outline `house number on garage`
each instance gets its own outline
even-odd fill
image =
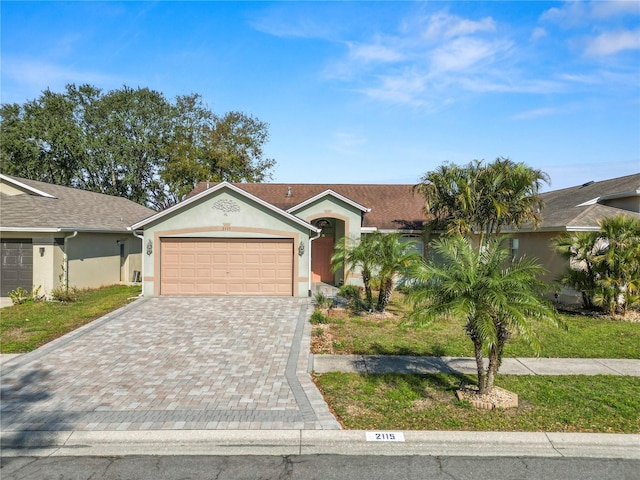
[[[214,209],[219,210],[223,212],[224,216],[228,216],[228,213],[236,212],[240,212],[240,206],[234,201],[230,199],[221,199],[214,203],[212,207]]]
[[[405,440],[403,432],[371,432],[367,431],[366,434],[366,441],[368,442],[372,441],[383,442],[404,442]]]

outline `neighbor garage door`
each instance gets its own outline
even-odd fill
[[[198,238],[163,238],[161,242],[161,277],[160,294],[165,295],[268,295],[291,296],[293,292],[293,241],[285,239],[220,239]]]
[[[33,287],[33,251],[31,239],[3,239],[1,242],[1,252],[2,266],[0,276],[0,296],[8,296],[9,292],[19,287],[23,288],[30,292]]]

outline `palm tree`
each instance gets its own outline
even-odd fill
[[[500,233],[505,226],[520,226],[525,223],[530,223],[534,228],[540,223],[543,204],[538,194],[543,182],[549,182],[549,176],[540,170],[533,169],[522,163],[516,163],[508,159],[500,157],[486,165],[476,160],[464,166],[452,164],[444,164],[437,169],[424,175],[413,189],[425,196],[425,212],[434,218],[431,223],[432,228],[442,230],[448,235],[479,233],[479,248],[483,245],[489,236]]]
[[[438,264],[422,262],[412,269],[413,282],[407,297],[412,306],[408,321],[418,326],[429,324],[436,319],[461,318],[465,320],[465,331],[473,343],[477,369],[479,393],[484,394],[492,390],[495,377],[501,364],[504,346],[515,331],[538,353],[540,346],[533,330],[534,321],[544,321],[556,326],[560,324],[553,306],[541,297],[547,286],[538,279],[543,271],[541,266],[530,260],[522,258],[510,263],[508,250],[501,247],[499,239],[491,239],[481,251],[475,250],[470,238],[455,236],[435,241],[434,248],[444,261]],[[489,366],[484,366],[484,350],[488,352]]]
[[[561,255],[570,260],[570,267],[560,281],[582,293],[584,307],[601,306],[611,315],[620,310],[623,315],[629,306],[640,304],[640,226],[640,220],[622,216],[604,218],[600,223],[600,230],[596,232],[584,232],[566,233],[554,239],[553,246]]]
[[[562,256],[570,261],[570,266],[567,270],[567,272],[560,280],[561,283],[574,289],[581,293],[583,307],[590,309],[594,308],[593,298],[596,291],[598,275],[596,263],[597,246],[600,235],[599,232],[567,232],[552,239],[551,244],[554,249]]]
[[[597,283],[600,288],[594,299],[596,303],[601,305],[611,314],[615,314],[619,308],[624,315],[628,306],[638,302],[636,296],[639,289],[640,271],[640,220],[620,215],[604,219],[600,223],[601,248],[596,257],[596,262],[601,268],[602,274]]]
[[[412,267],[421,261],[423,257],[420,252],[416,249],[416,242],[408,239],[403,239],[401,234],[394,233],[386,234],[378,233],[374,234],[377,238],[370,251],[370,255],[376,259],[377,272],[377,276],[379,280],[380,288],[376,309],[381,312],[384,312],[389,302],[397,276],[408,274]]]
[[[371,235],[365,235],[359,240],[344,238],[339,239],[334,246],[334,253],[331,258],[332,271],[336,271],[340,268],[346,268],[349,272],[353,272],[359,269],[364,286],[365,292],[365,301],[367,310],[373,309],[373,297],[371,283],[373,276],[373,271],[376,266],[376,258],[370,253],[375,249],[374,245],[378,238],[373,234]]]

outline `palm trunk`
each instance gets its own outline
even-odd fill
[[[484,365],[484,361],[482,349],[482,341],[478,335],[474,332],[472,328],[468,323],[465,328],[474,345],[474,350],[477,370],[479,394],[483,394],[487,393],[487,374]]]
[[[511,332],[509,332],[502,322],[498,322],[496,326],[497,334],[497,344],[491,347],[489,354],[489,362],[487,374],[487,392],[491,392],[494,386],[495,378],[501,365],[503,354],[503,350],[505,345],[511,336]]]
[[[366,269],[362,269],[362,277],[364,285],[367,311],[373,309],[373,296],[371,286],[371,273]]]
[[[378,298],[377,309],[378,311],[383,312],[388,304],[390,299],[393,287],[393,278],[388,278],[383,280],[379,294]]]

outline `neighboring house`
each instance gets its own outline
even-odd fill
[[[336,285],[359,282],[358,275],[342,270],[331,272],[330,260],[336,240],[343,237],[358,239],[364,234],[376,231],[399,232],[422,240],[424,217],[422,196],[413,193],[412,185],[362,185],[308,184],[238,184],[201,182],[185,201],[132,225],[131,230],[144,233],[143,293],[148,296],[171,295],[277,295],[301,297],[310,295],[314,282],[322,282]]]
[[[614,217],[621,214],[640,219],[640,173],[596,182],[589,182],[579,186],[553,191],[541,194],[544,204],[542,212],[543,221],[538,229],[522,228],[515,232],[511,231],[511,247],[513,256],[526,256],[537,259],[548,271],[545,280],[550,283],[556,280],[565,273],[569,263],[555,252],[549,241],[563,232],[594,231],[599,230],[599,221],[608,217]],[[579,301],[579,296],[574,292],[564,289],[559,299],[566,303]]]
[[[0,296],[7,296],[9,292],[19,287],[29,290],[40,286],[40,293],[47,295],[60,286],[83,288],[140,281],[141,261],[141,239],[135,237],[127,227],[136,222],[155,213],[150,209],[122,198],[0,174],[0,231],[2,266],[0,273]]]

